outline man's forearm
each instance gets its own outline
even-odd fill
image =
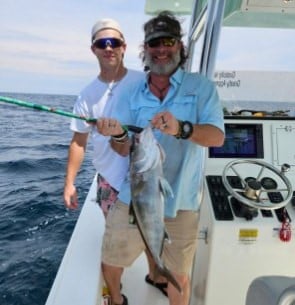
[[[84,158],[85,150],[84,148],[80,146],[73,142],[72,142],[69,149],[68,160],[67,169],[66,171],[65,184],[74,184],[77,174],[80,168]]]
[[[124,156],[124,157],[129,155],[131,143],[131,140],[127,137],[125,141],[120,143],[116,141],[112,138],[111,137],[110,144],[113,150],[119,154],[119,155]]]
[[[224,141],[224,133],[218,128],[212,125],[206,124],[204,125],[193,125],[193,132],[189,140],[200,145],[207,147],[215,146],[216,147],[222,146]]]

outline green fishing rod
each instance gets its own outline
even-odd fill
[[[23,101],[12,98],[0,96],[0,101],[3,102],[16,105],[25,107],[41,111],[48,112],[59,115],[73,118],[83,120],[89,123],[96,123],[97,119],[93,118],[89,118],[82,116],[76,115],[70,112],[65,111],[51,107],[46,106],[25,101]],[[135,126],[131,125],[122,125],[123,130],[128,130],[136,133],[140,133],[143,129],[140,127]]]

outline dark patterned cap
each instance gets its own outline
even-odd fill
[[[158,16],[151,19],[147,22],[145,23],[144,28],[145,34],[145,38],[144,43],[148,42],[153,39],[163,37],[169,37],[177,39],[181,39],[182,34],[181,33],[181,27],[179,22],[171,13],[167,12],[163,12],[158,15]]]

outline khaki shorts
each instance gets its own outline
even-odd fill
[[[171,243],[166,242],[164,247],[162,256],[165,264],[168,269],[177,274],[190,274],[192,266],[197,244],[197,233],[199,214],[192,211],[188,211],[182,210],[178,212],[176,218],[166,218],[165,221],[166,230],[169,236]]]
[[[133,263],[146,248],[136,224],[129,224],[129,206],[119,201],[117,201],[111,208],[107,216],[106,225],[102,249],[102,261],[106,264],[119,267],[128,267]],[[165,242],[162,257],[165,265],[173,272],[180,274],[190,274],[197,243],[197,235],[198,213],[190,211],[178,211],[177,217],[173,218],[165,219],[166,230],[172,243]]]

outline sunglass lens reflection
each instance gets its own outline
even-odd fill
[[[121,46],[123,45],[123,41],[117,38],[101,38],[103,39],[99,39],[93,42],[93,46],[94,46],[99,49],[106,49],[108,46],[112,48],[116,48]]]
[[[156,38],[151,40],[147,43],[149,47],[153,48],[158,47],[162,44],[163,46],[167,47],[171,47],[175,45],[176,39],[174,38]]]

